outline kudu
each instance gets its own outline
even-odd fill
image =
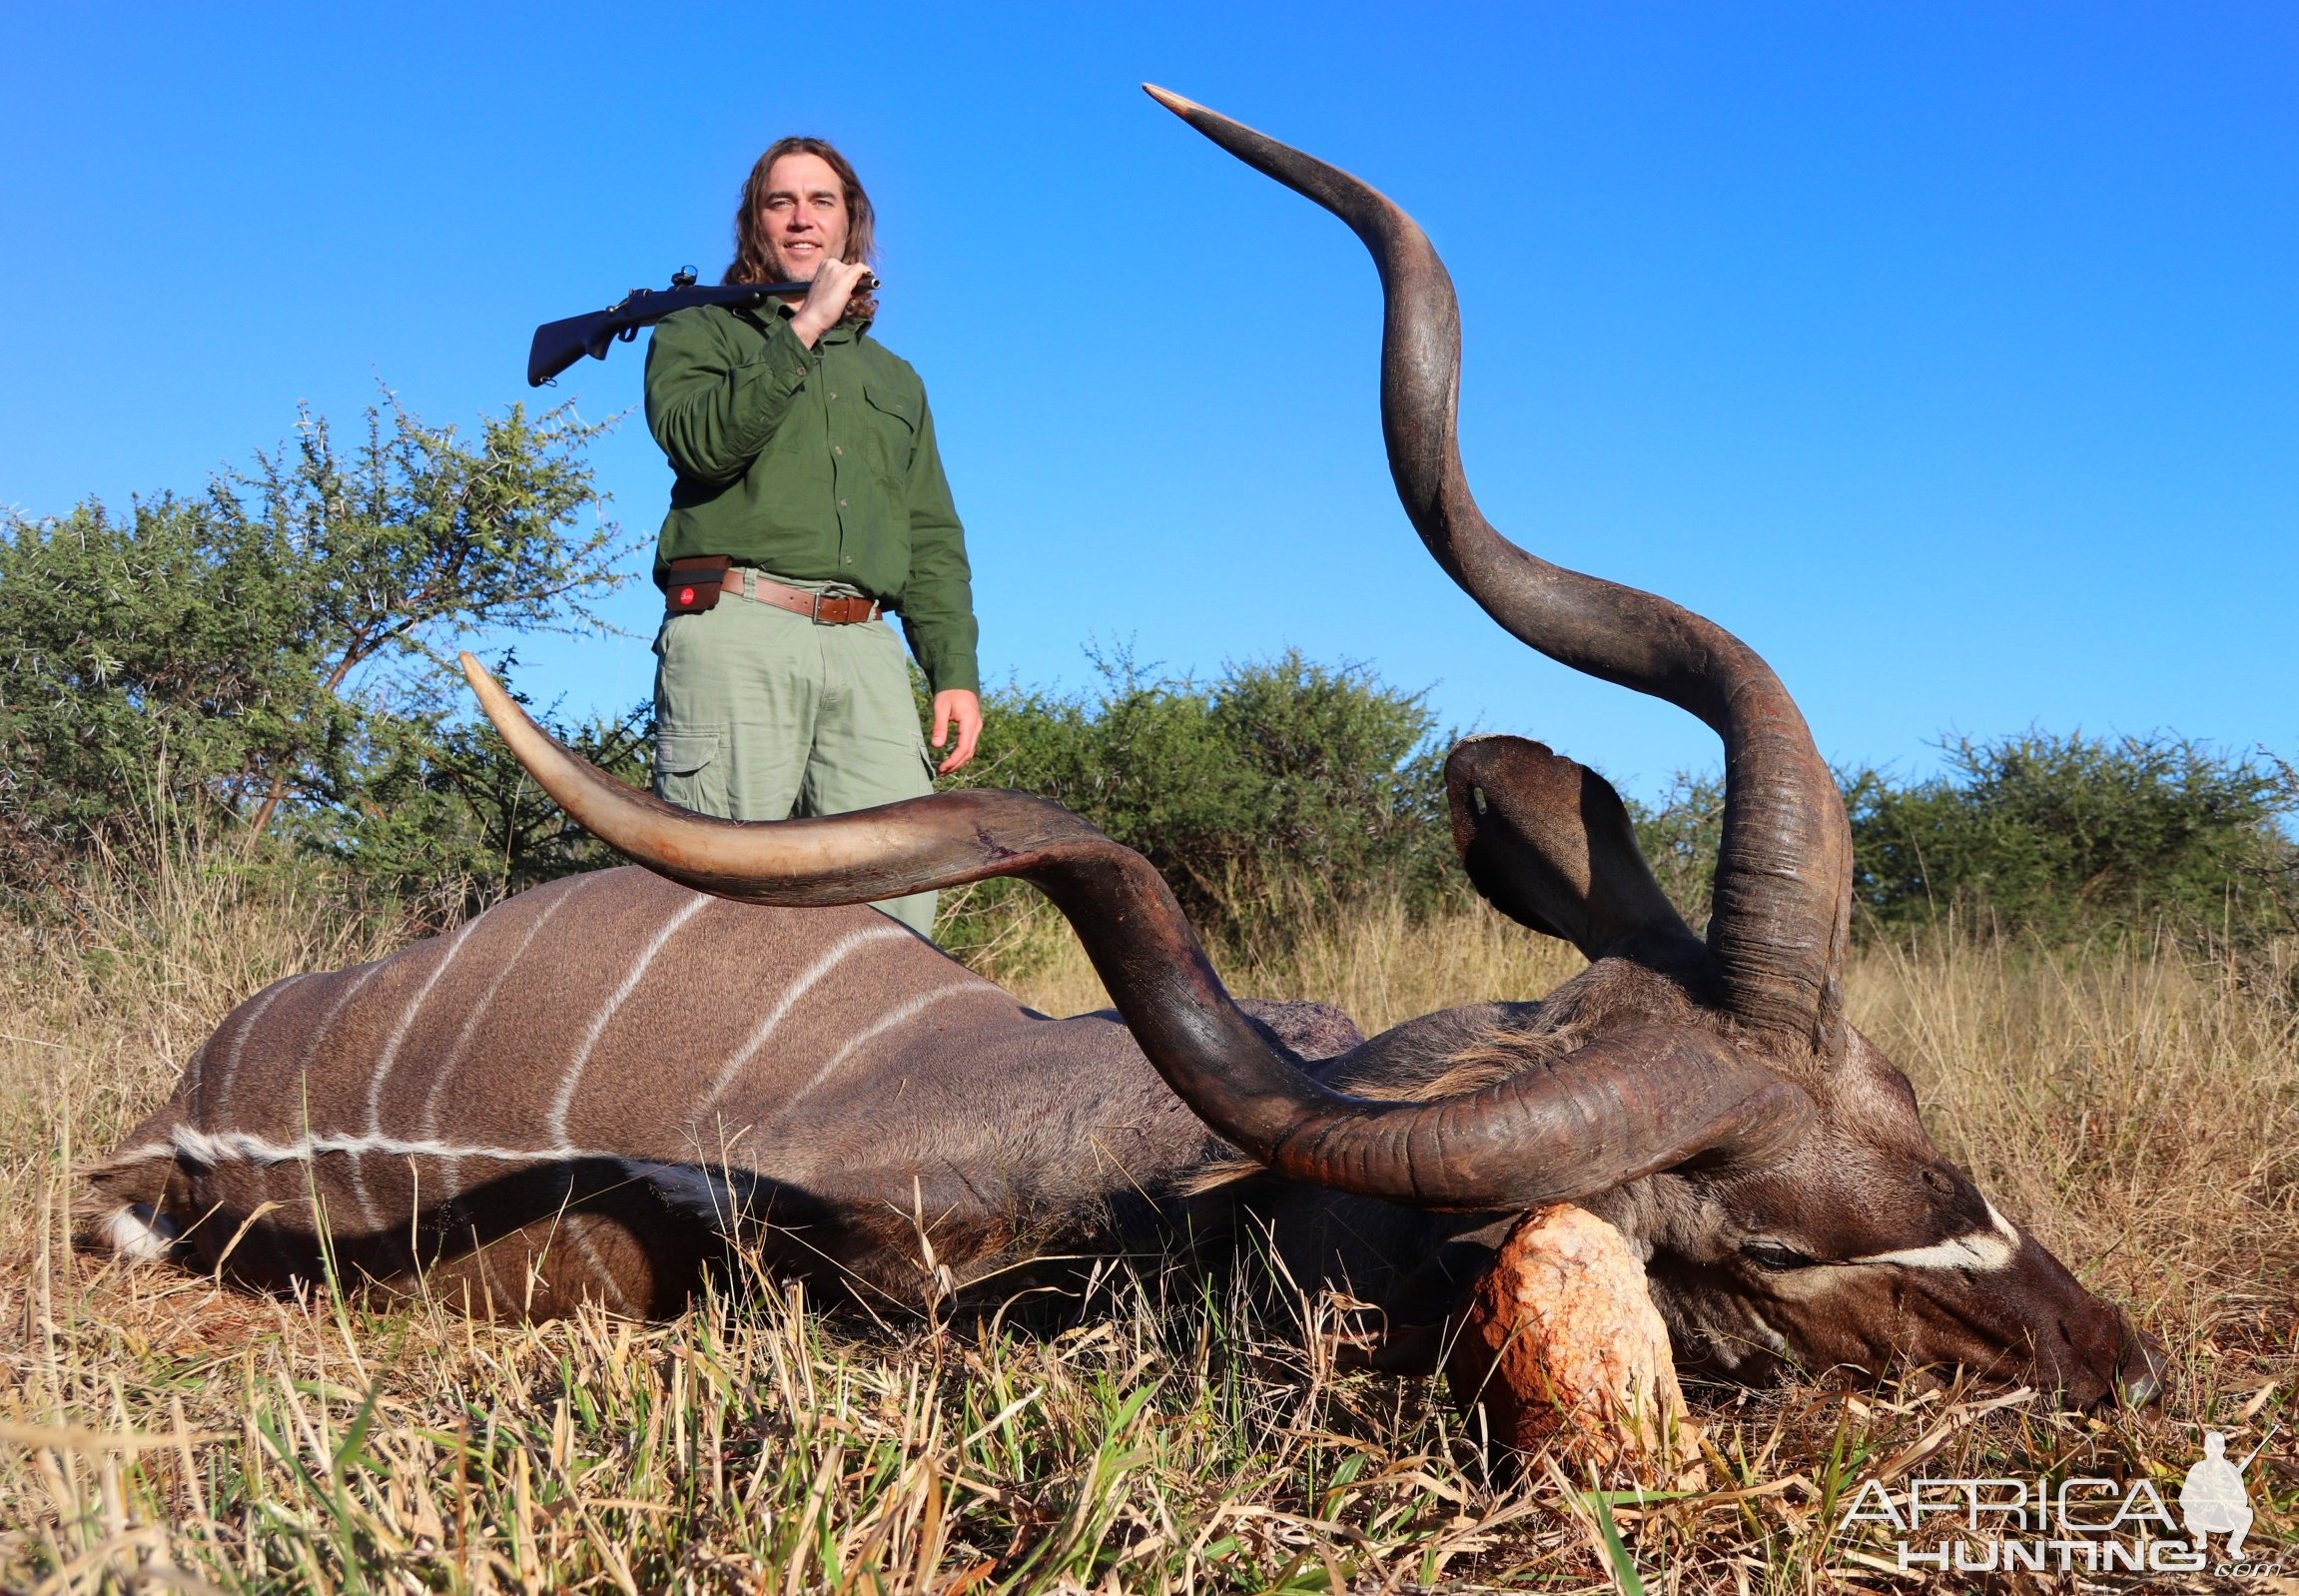
[[[1418,1359],[1517,1211],[1569,1199],[1608,1217],[1638,1247],[1684,1363],[1723,1374],[1943,1363],[2052,1388],[2078,1404],[2157,1390],[2158,1354],[1936,1152],[1906,1078],[1846,1021],[1840,986],[1851,904],[1851,838],[1837,787],[1789,693],[1747,644],[1672,601],[1548,564],[1498,535],[1471,499],[1456,448],[1458,314],[1449,276],[1414,222],[1350,176],[1173,95],[1150,92],[1217,145],[1342,218],[1372,252],[1386,297],[1380,397],[1387,453],[1407,516],[1441,566],[1502,628],[1556,661],[1686,708],[1723,739],[1728,793],[1707,938],[1688,930],[1639,857],[1622,803],[1602,778],[1532,741],[1488,735],[1458,745],[1445,767],[1455,843],[1475,888],[1516,921],[1574,944],[1591,964],[1542,1002],[1499,1002],[1422,1017],[1365,1042],[1331,1009],[1232,1002],[1164,883],[1144,859],[1054,803],[1004,790],[951,793],[835,818],[748,825],[693,816],[619,784],[550,740],[465,659],[486,711],[530,772],[581,823],[638,864],[532,889],[446,935],[354,970],[284,980],[237,1009],[191,1061],[171,1101],[95,1174],[99,1227],[124,1252],[175,1255],[274,1288],[320,1276],[449,1292],[474,1305],[540,1314],[592,1295],[623,1311],[673,1311],[733,1235],[782,1268],[908,1299],[1002,1290],[1033,1257],[1127,1246],[1246,1213],[1267,1225],[1296,1280],[1338,1282],[1382,1308],[1396,1362]],[[1069,917],[1119,1011],[1062,1021],[1039,1016],[861,903],[1004,875],[1032,881]]]

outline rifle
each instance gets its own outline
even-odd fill
[[[808,292],[810,283],[698,286],[693,270],[675,273],[667,290],[634,289],[621,301],[607,309],[544,324],[535,329],[526,372],[530,386],[539,387],[551,382],[585,354],[603,361],[612,342],[634,340],[638,330],[691,306],[716,305],[753,310],[773,298]],[[856,293],[869,293],[882,285],[876,275],[866,274],[856,286]]]

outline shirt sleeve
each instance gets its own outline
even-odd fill
[[[712,325],[720,313],[706,307],[673,315],[657,325],[650,340],[645,377],[645,408],[649,428],[677,472],[706,482],[723,483],[739,478],[766,445],[788,412],[794,397],[820,363],[820,351],[803,345],[781,315],[769,315],[767,339],[757,356],[740,358],[722,328]]]
[[[978,629],[972,603],[970,567],[961,526],[939,456],[931,412],[921,395],[921,422],[906,483],[911,543],[909,577],[898,607],[911,648],[935,692],[959,689],[979,692]]]

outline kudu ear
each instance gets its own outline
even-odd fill
[[[1637,846],[1628,813],[1614,789],[1598,774],[1534,741],[1491,734],[1462,741],[1447,758],[1445,775],[1454,840],[1472,885],[1497,909],[1531,928],[1571,943],[1594,962],[1642,931],[1692,938],[1692,933],[1660,888]]]

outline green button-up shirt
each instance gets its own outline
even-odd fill
[[[980,689],[969,562],[938,450],[923,384],[911,367],[854,326],[841,324],[808,349],[788,326],[793,309],[779,304],[754,313],[702,306],[668,316],[652,335],[645,376],[645,408],[650,429],[677,473],[655,561],[658,583],[671,558],[713,554],[795,580],[846,583],[899,612],[912,649],[934,689]]]

